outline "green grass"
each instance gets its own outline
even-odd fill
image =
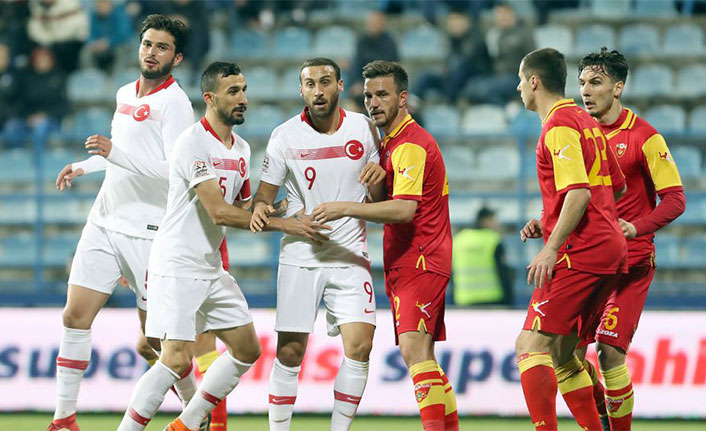
[[[417,417],[383,417],[363,416],[356,419],[352,427],[352,431],[420,431],[422,427]],[[462,418],[460,430],[507,431],[532,431],[533,428],[528,418]],[[0,431],[40,431],[45,429],[51,419],[50,414],[28,414],[0,413]],[[693,431],[706,429],[706,421],[652,421],[641,420],[634,423],[633,431]],[[79,414],[79,421],[82,431],[115,431],[122,416],[114,414]],[[229,431],[268,431],[266,415],[235,416],[231,414],[228,427]],[[328,431],[329,418],[324,416],[304,415],[294,415],[291,431]],[[155,417],[147,428],[147,431],[160,431],[175,415],[160,415]],[[559,430],[574,431],[580,430],[572,420],[561,420]]]

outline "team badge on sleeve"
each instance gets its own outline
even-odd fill
[[[263,160],[262,168],[262,172],[266,174],[269,168],[269,157],[266,153]]]
[[[193,178],[199,178],[203,176],[208,175],[208,166],[206,162],[201,160],[195,160],[193,164],[193,170],[192,174]]]

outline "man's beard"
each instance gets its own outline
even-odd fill
[[[171,62],[156,70],[148,70],[144,68],[141,68],[141,73],[144,78],[149,79],[157,79],[162,77],[170,73],[172,68],[172,64]]]
[[[323,118],[327,118],[331,116],[338,107],[339,95],[335,94],[330,98],[328,109],[324,112],[319,111],[314,109],[314,106],[309,107],[309,113],[312,117]]]
[[[235,125],[239,125],[243,124],[245,120],[244,116],[238,117],[233,117],[233,111],[226,111],[219,108],[218,107],[217,112],[220,119],[223,123],[231,127]],[[240,111],[243,112],[245,111]]]

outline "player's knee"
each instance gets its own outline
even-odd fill
[[[175,373],[181,376],[188,371],[192,364],[192,359],[185,350],[179,352],[165,352],[161,355],[160,359],[160,363],[161,362]]]
[[[295,367],[300,366],[303,360],[304,353],[304,349],[301,349],[291,344],[288,344],[278,349],[277,354],[277,359],[284,365],[290,367]]]
[[[238,358],[241,361],[249,364],[253,364],[258,360],[261,355],[262,351],[259,341],[255,343],[251,343],[246,349],[241,348],[238,356],[233,355],[231,351],[231,355]]]
[[[598,359],[601,370],[608,370],[624,364],[626,354],[619,348],[606,344],[598,342],[596,345],[596,350],[598,357]]]
[[[77,329],[90,329],[92,322],[92,317],[85,312],[79,307],[68,307],[68,306],[63,309],[62,316],[63,326],[68,328]]]
[[[345,350],[345,355],[349,358],[357,361],[366,362],[369,360],[369,356],[372,348],[372,340],[364,339],[359,339],[361,340],[356,340],[348,345]]]
[[[155,352],[146,339],[141,339],[137,341],[136,349],[138,354],[146,360],[153,360],[159,358]]]

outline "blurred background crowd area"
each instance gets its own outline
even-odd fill
[[[362,112],[362,66],[373,59],[398,60],[410,71],[410,104],[414,117],[437,138],[445,160],[451,188],[450,203],[454,231],[490,229],[497,233],[496,268],[505,287],[501,297],[488,302],[522,309],[530,293],[524,282],[524,268],[541,246],[541,241],[520,244],[518,231],[527,219],[540,217],[541,205],[534,165],[534,148],[541,124],[536,115],[523,109],[516,90],[518,65],[525,54],[538,47],[554,47],[566,54],[569,71],[566,93],[580,102],[576,65],[581,56],[605,46],[625,53],[631,68],[623,101],[665,135],[680,170],[687,194],[687,212],[656,236],[658,271],[647,306],[706,308],[706,169],[704,162],[706,130],[706,0],[465,0],[301,0],[297,1],[197,0],[1,0],[0,5],[0,305],[58,305],[63,303],[67,271],[80,231],[102,179],[102,173],[78,179],[70,192],[60,194],[54,187],[55,176],[64,165],[86,157],[82,142],[92,133],[109,135],[117,88],[138,78],[137,54],[140,24],[147,14],[160,13],[181,17],[189,29],[184,62],[173,73],[190,97],[199,116],[205,109],[198,87],[202,67],[214,60],[236,61],[242,68],[248,84],[249,105],[245,124],[236,131],[252,144],[252,185],[258,184],[266,142],[273,128],[302,109],[298,78],[301,61],[314,56],[331,57],[341,65],[345,87],[342,105]],[[233,270],[253,306],[273,306],[279,236],[228,231]],[[370,225],[369,241],[379,296],[383,299],[381,226]],[[124,288],[112,299],[115,305],[131,304],[131,293]],[[469,302],[457,296],[460,306]]]

